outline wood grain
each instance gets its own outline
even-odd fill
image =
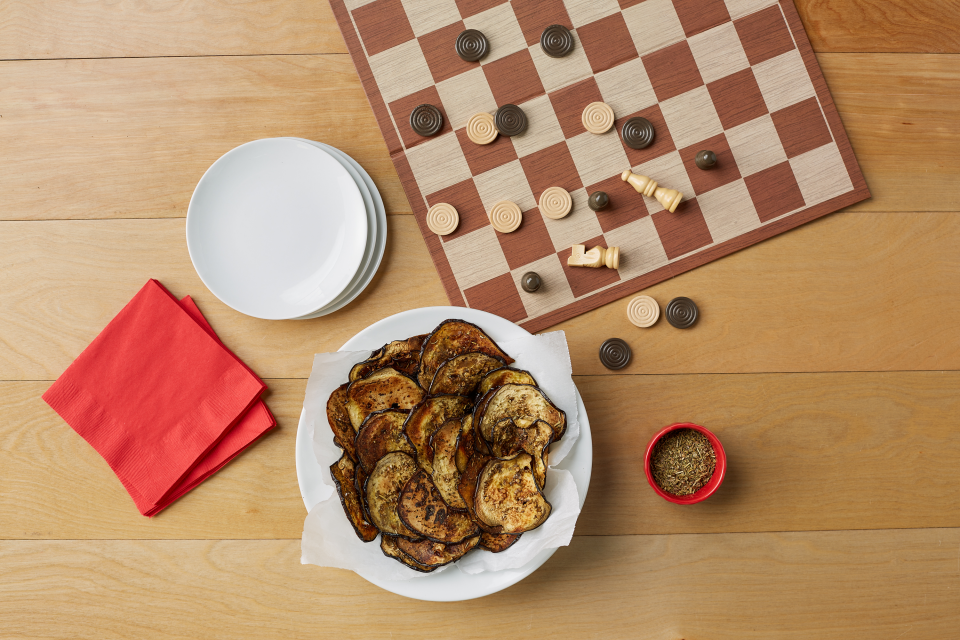
[[[299,541],[188,541],[0,542],[0,609],[6,637],[83,638],[316,638],[319,634],[329,638],[423,638],[428,624],[430,637],[476,639],[508,636],[522,629],[554,638],[748,639],[800,639],[951,638],[960,622],[960,529],[896,531],[577,538],[530,577],[510,589],[479,600],[447,604],[412,601],[381,590],[350,572],[299,565]]]
[[[210,164],[229,149],[253,139],[289,135],[321,140],[352,154],[374,177],[391,213],[411,213],[351,60],[339,56],[271,56],[236,58],[41,61],[0,63],[0,141],[6,162],[18,170],[0,172],[0,192],[5,194],[0,219],[17,220],[39,219],[184,217],[194,186]],[[880,55],[822,54],[820,61],[874,197],[856,207],[860,210],[879,211],[960,210],[960,191],[955,188],[954,168],[960,160],[960,55]]]
[[[592,425],[595,465],[586,504],[577,527],[578,535],[643,534],[960,526],[960,512],[943,507],[960,501],[960,473],[956,469],[960,446],[950,426],[960,412],[960,373],[913,373],[576,377]],[[268,404],[277,417],[280,428],[179,502],[151,520],[140,516],[104,461],[39,399],[49,382],[0,382],[0,468],[4,469],[5,489],[0,496],[0,538],[28,539],[165,538],[299,538],[305,515],[294,470],[294,443],[306,383],[302,380],[269,380]],[[723,442],[731,467],[720,492],[701,505],[682,508],[659,499],[648,486],[641,467],[647,441],[664,425],[689,420],[708,426]]]

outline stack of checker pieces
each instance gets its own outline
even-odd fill
[[[865,199],[870,194],[792,0],[381,0],[330,0],[422,232],[451,303],[490,311],[535,332]],[[521,106],[529,121],[527,132],[482,146],[470,142],[464,126],[478,112],[493,112],[506,103]],[[619,177],[627,168],[683,192],[685,198],[673,214],[628,186]],[[620,269],[576,269],[566,265],[573,245],[621,247]],[[540,194],[550,186],[560,186],[573,195],[573,213],[560,220],[549,219],[536,208]],[[548,57],[539,46],[543,29],[555,23],[569,28],[575,39],[574,51],[562,58]],[[518,230],[505,235],[493,230],[486,212],[501,199],[518,203],[524,218]],[[409,113],[420,104],[437,105],[445,119],[442,129],[433,137],[421,137],[410,128]],[[491,50],[480,62],[466,62],[456,55],[454,41],[465,28],[483,32]],[[654,143],[642,150],[631,149],[620,140],[621,125],[639,115],[656,127]],[[616,112],[615,128],[601,136],[586,131],[581,120],[585,106],[603,101]],[[460,214],[455,232],[440,238],[426,226],[426,211],[436,203],[450,203]],[[596,213],[586,205],[593,191],[607,192],[611,205]],[[707,170],[696,167],[695,156],[702,149],[716,152],[717,165]],[[532,294],[520,286],[524,273],[539,273],[544,285]]]

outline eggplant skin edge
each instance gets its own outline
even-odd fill
[[[381,534],[381,542],[380,547],[383,554],[387,557],[395,560],[414,570],[424,573],[430,573],[444,565],[428,566],[420,563],[401,550],[394,540],[397,536],[392,536],[388,534]],[[386,550],[389,548],[396,553],[392,554]]]
[[[500,354],[496,354],[503,359],[507,366],[516,361],[508,355],[482,328],[470,322],[460,319],[451,318],[443,321],[432,331],[431,331],[423,342],[420,353],[420,364],[417,374],[417,379],[423,387],[424,382],[431,383],[436,370],[429,372],[429,376],[430,380],[426,380],[422,376],[425,367],[423,358],[436,333],[442,329],[448,324],[455,323],[466,325],[477,331],[491,343]],[[443,363],[441,362],[436,365],[438,369]],[[466,351],[462,353],[468,353],[471,351]]]

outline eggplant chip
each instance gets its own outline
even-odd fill
[[[357,456],[355,446],[356,430],[353,426],[346,408],[346,392],[348,385],[344,384],[339,387],[332,393],[327,402],[326,411],[328,422],[334,434],[334,443],[345,451],[352,460],[357,461]]]
[[[538,420],[529,426],[525,426],[529,422],[518,419],[507,418],[497,423],[493,428],[490,448],[494,456],[500,458],[506,458],[522,451],[530,454],[533,459],[533,470],[538,486],[542,489],[545,483],[547,464],[547,449],[552,441],[553,435],[553,429],[544,421]]]
[[[462,475],[458,487],[458,491],[468,507],[468,511],[476,524],[485,532],[489,533],[498,534],[501,532],[499,527],[492,527],[488,525],[476,518],[475,507],[475,499],[478,480],[480,475],[485,467],[491,460],[490,456],[474,452],[467,464],[466,468]]]
[[[443,363],[436,371],[429,388],[429,395],[449,394],[465,396],[473,395],[482,378],[489,372],[504,366],[503,360],[499,357],[490,356],[482,353],[467,353],[450,359]]]
[[[553,441],[560,440],[566,428],[565,414],[553,404],[539,388],[530,385],[508,384],[498,388],[492,389],[478,402],[478,410],[483,413],[474,413],[475,428],[480,435],[489,442],[491,439],[493,426],[505,418],[525,418],[532,421],[543,420],[553,428]]]
[[[391,368],[384,368],[367,377],[350,383],[346,390],[346,407],[352,426],[358,431],[363,421],[370,413],[386,409],[410,410],[423,399],[423,392],[414,379]]]
[[[418,534],[407,527],[400,519],[397,508],[402,490],[406,484],[417,472],[416,462],[411,456],[401,452],[394,452],[386,455],[378,463],[366,482],[365,490],[368,509],[372,524],[383,533],[418,538]]]
[[[431,436],[430,443],[434,453],[433,458],[433,481],[445,503],[452,508],[460,510],[466,510],[467,506],[457,489],[461,474],[457,467],[456,460],[459,439],[462,425],[460,420],[453,419],[448,421]]]
[[[414,542],[401,538],[396,539],[396,543],[400,550],[419,564],[433,569],[455,561],[477,546],[481,539],[481,536],[474,536],[456,544],[448,545],[428,540]]]
[[[356,455],[361,465],[368,473],[372,472],[379,460],[388,453],[399,451],[415,456],[416,452],[404,433],[403,426],[409,412],[390,409],[368,414],[361,427],[356,439]]]
[[[462,320],[447,320],[440,324],[425,341],[421,352],[418,378],[423,389],[429,388],[435,374],[443,363],[457,356],[473,352],[477,352],[502,359],[506,365],[514,362],[481,328]]]
[[[483,532],[480,537],[480,542],[479,546],[494,553],[498,553],[504,551],[515,543],[520,538],[522,534],[494,534]]]
[[[461,418],[471,407],[470,399],[460,396],[434,396],[426,399],[412,410],[405,423],[404,429],[407,436],[417,452],[417,461],[421,467],[429,473],[433,472],[432,464],[433,452],[430,443],[431,436],[448,420]]]
[[[458,471],[462,474],[465,470],[468,462],[474,451],[473,439],[474,437],[472,415],[468,413],[462,418],[462,422],[460,434],[457,445],[456,464]]]
[[[538,386],[536,381],[530,373],[524,370],[519,370],[506,367],[494,370],[485,375],[478,386],[477,392],[478,396],[482,396],[487,393],[490,389],[508,384],[526,384]]]
[[[336,486],[342,506],[359,538],[365,542],[370,542],[378,535],[378,529],[366,521],[359,495],[355,485],[355,472],[356,468],[354,462],[344,453],[339,460],[330,467],[331,474]]]
[[[458,543],[479,533],[477,526],[467,513],[451,510],[444,501],[431,478],[427,473],[421,470],[411,477],[402,490],[397,511],[403,523],[418,534],[437,542],[448,544]]]
[[[411,568],[421,572],[428,573],[433,571],[443,565],[427,566],[420,563],[401,550],[399,543],[404,538],[397,538],[386,535],[381,535],[381,551],[388,557],[395,559]]]
[[[378,370],[389,367],[408,375],[413,376],[418,371],[422,346],[429,334],[419,335],[408,339],[390,342],[371,354],[370,358],[353,366],[348,377],[351,382],[365,377]]]
[[[364,517],[366,521],[372,523],[366,499],[366,482],[370,474],[365,470],[361,464],[355,464],[355,485]]]
[[[501,532],[513,534],[529,531],[538,527],[547,519],[551,511],[551,505],[544,497],[537,483],[532,470],[532,457],[526,453],[520,453],[509,459],[493,459],[484,467],[477,484],[475,499],[475,511],[479,520],[488,525],[502,528]]]

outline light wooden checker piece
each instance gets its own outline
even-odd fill
[[[471,117],[467,123],[466,130],[468,136],[471,141],[478,145],[486,145],[491,143],[497,138],[498,134],[495,124],[495,119],[491,114],[484,112],[480,112]]]
[[[516,230],[520,225],[522,221],[522,213],[520,208],[516,203],[509,201],[501,201],[494,204],[489,213],[489,217],[491,224],[495,230],[501,233],[510,233]]]
[[[636,326],[642,328],[647,328],[652,326],[656,323],[660,316],[660,309],[656,300],[649,296],[641,295],[633,298],[627,305],[627,316],[629,321]]]
[[[555,220],[561,219],[565,217],[571,212],[573,204],[572,197],[565,189],[556,186],[545,189],[542,193],[538,202],[538,206],[541,213],[548,218]]]
[[[443,236],[454,232],[459,224],[459,215],[455,207],[447,203],[439,203],[434,205],[429,209],[426,217],[426,221],[429,229],[436,234]]]
[[[614,123],[615,117],[613,110],[610,106],[602,102],[594,102],[587,105],[582,114],[581,119],[584,128],[589,132],[595,134],[602,134],[610,130]]]

